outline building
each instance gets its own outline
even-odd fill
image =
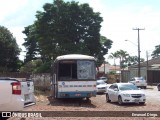
[[[150,60],[146,61],[142,63],[140,63],[140,70],[141,76],[145,78],[149,84],[156,83],[154,84],[160,83],[160,78],[159,80],[160,76],[160,57],[156,58],[154,58]],[[128,70],[129,71],[122,71],[122,81],[125,82],[129,81],[132,77],[134,77],[138,76],[138,65],[133,65],[129,67]]]
[[[114,72],[119,73],[120,69],[120,66],[119,65],[115,65],[105,64],[105,67],[104,64],[102,64],[99,68],[99,72],[102,72],[106,74],[112,72]]]

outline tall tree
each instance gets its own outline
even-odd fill
[[[138,64],[138,56],[127,56],[125,60],[121,61],[123,62],[123,66],[125,67]],[[140,62],[144,62],[144,58],[140,58]]]
[[[160,56],[160,45],[156,45],[158,46],[155,46],[155,50],[153,51],[151,56],[153,57],[151,58],[156,58]]]
[[[28,35],[27,32],[23,32],[26,34],[27,38],[25,42],[25,46],[32,47],[28,45],[32,42],[30,40],[33,38],[38,46],[39,52],[41,56],[44,61],[48,61],[52,59],[54,59],[58,56],[64,54],[71,54],[75,53],[91,55],[95,57],[100,61],[104,61],[103,55],[107,54],[109,48],[111,48],[112,42],[112,41],[108,39],[103,36],[101,37],[104,39],[101,43],[100,31],[101,25],[100,25],[103,20],[101,16],[100,18],[100,13],[96,12],[93,12],[93,9],[87,4],[78,4],[80,3],[74,1],[70,2],[65,2],[62,0],[54,0],[53,4],[47,3],[43,6],[44,11],[38,11],[36,15],[37,20],[35,22],[32,26],[35,28],[33,32],[31,31],[30,30]],[[27,27],[26,26],[25,31],[27,31]]]
[[[6,28],[2,26],[0,26],[0,59],[1,57],[0,62],[0,72],[11,71],[17,71],[19,62],[18,56],[20,52],[20,50],[16,42],[16,40],[13,36],[11,32]]]
[[[111,53],[108,57],[109,59],[113,59],[114,60],[114,64],[116,67],[116,62],[115,62],[118,57],[118,55],[116,51],[115,53]]]
[[[108,53],[108,49],[110,49],[113,42],[109,39],[104,36],[100,36],[100,37],[101,51],[99,53],[96,58],[97,58],[98,61],[97,62],[99,67],[105,60],[103,56]]]
[[[26,34],[27,38],[24,39],[25,41],[23,44],[25,47],[27,51],[26,54],[26,60],[25,58],[24,63],[26,63],[32,60],[38,59],[37,58],[38,53],[39,55],[39,51],[38,42],[36,40],[35,25],[31,25],[27,27],[25,27],[25,31],[24,29],[23,33]]]
[[[124,68],[123,62],[126,60],[127,56],[128,56],[130,55],[126,52],[128,51],[120,50],[116,52],[116,53],[120,60],[120,68]]]

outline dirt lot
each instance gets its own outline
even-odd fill
[[[19,119],[34,120],[34,119],[39,120],[43,120],[41,119],[48,120],[56,119],[61,120],[84,120],[82,119],[89,120],[106,120],[104,119],[111,120],[133,120],[131,119],[138,120],[155,120],[160,119],[160,115],[159,117],[150,116],[152,117],[116,117],[117,116],[116,114],[121,114],[125,115],[128,113],[126,112],[117,112],[120,111],[127,111],[131,112],[136,111],[146,111],[146,113],[150,112],[151,111],[160,111],[160,105],[158,102],[158,100],[152,100],[151,96],[152,97],[154,97],[153,93],[157,94],[158,93],[159,98],[160,96],[159,91],[157,91],[156,87],[150,86],[148,89],[144,90],[147,96],[147,101],[145,105],[133,104],[126,104],[121,106],[116,103],[106,103],[105,98],[105,94],[101,94],[91,98],[90,101],[74,99],[56,100],[55,100],[51,103],[48,101],[47,96],[43,95],[36,95],[37,103],[36,105],[25,108],[24,111],[51,111],[50,113],[54,113],[54,111],[85,111],[87,112],[82,112],[82,114],[87,114],[85,113],[95,116],[93,117],[79,117],[77,114],[77,117],[53,117],[33,118],[11,118],[8,120],[15,120]],[[98,116],[99,114],[98,110],[99,111],[103,111],[102,114],[106,114],[104,112],[105,110],[107,115],[107,111],[116,111],[114,116],[114,117],[107,117],[109,116],[103,117],[95,117],[97,113]],[[49,114],[49,112],[48,113],[45,114]],[[76,112],[73,113],[76,114]]]

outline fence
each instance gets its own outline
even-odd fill
[[[0,73],[0,77],[5,77],[18,78],[30,78],[31,73],[30,75],[30,73],[26,73],[12,72],[2,72],[4,73]]]
[[[40,74],[33,74],[29,77],[34,81],[34,86],[36,90],[40,90],[39,89],[43,91],[46,91],[50,89],[50,82],[51,78],[49,73],[44,73]]]

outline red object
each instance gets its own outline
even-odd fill
[[[21,95],[21,83],[19,82],[15,82],[11,83],[12,85],[12,94],[19,95]]]

